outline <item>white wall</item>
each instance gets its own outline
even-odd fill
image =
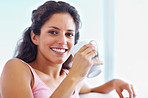
[[[116,77],[121,78],[133,84],[136,89],[137,94],[137,98],[147,98],[148,96],[147,90],[148,84],[148,79],[147,77],[148,73],[147,68],[148,70],[148,62],[147,58],[148,54],[148,43],[147,45],[148,40],[147,35],[148,37],[148,0],[117,0],[116,17],[116,29],[117,27],[116,36]]]

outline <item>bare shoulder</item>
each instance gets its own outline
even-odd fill
[[[20,60],[21,59],[15,58],[8,60],[5,65],[6,66],[15,65],[19,65],[24,63]]]
[[[9,80],[10,79],[17,79],[19,77],[27,76],[28,78],[31,77],[31,73],[29,69],[26,64],[21,61],[20,59],[15,58],[13,59],[9,59],[11,60],[7,61],[4,67],[1,75],[1,79],[3,79],[4,78]]]
[[[27,71],[28,73],[29,69],[25,63],[22,63],[24,62],[19,59],[15,58],[13,59],[9,59],[11,60],[7,61],[4,67],[4,68],[3,72],[7,71],[10,72],[14,71],[15,72],[20,72],[21,73]]]
[[[7,62],[4,67],[1,75],[0,89],[3,96],[3,97],[10,98],[21,98],[23,95],[23,98],[33,98],[33,96],[31,90],[31,82],[32,76],[30,70],[27,65],[20,60],[15,58],[16,59],[12,59]],[[29,96],[31,97],[28,97]]]
[[[4,68],[7,67],[13,67],[11,66],[15,67],[18,66],[18,68],[20,64],[21,66],[23,64],[20,59],[16,58],[12,59],[11,59],[7,61],[4,67]]]

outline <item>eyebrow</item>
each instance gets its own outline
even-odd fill
[[[53,28],[58,30],[62,30],[59,28],[54,26],[50,26],[49,28]],[[75,30],[69,29],[67,31],[75,32]]]

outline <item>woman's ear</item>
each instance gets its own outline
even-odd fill
[[[39,44],[39,36],[35,34],[33,34],[35,33],[31,31],[31,39],[34,44],[37,45]]]

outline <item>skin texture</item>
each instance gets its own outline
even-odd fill
[[[83,81],[92,65],[96,64],[100,64],[100,65],[104,64],[101,61],[97,60],[92,60],[91,58],[97,55],[97,52],[94,45],[92,44],[87,44],[82,47],[75,55],[73,59],[73,63],[72,67],[69,71],[69,73],[67,76],[65,72],[61,71],[62,65],[69,56],[70,55],[70,51],[73,45],[74,45],[75,27],[76,29],[75,24],[72,17],[69,14],[65,13],[56,13],[51,16],[49,20],[48,19],[42,27],[41,26],[41,31],[40,35],[35,35],[34,32],[31,32],[31,39],[34,44],[37,45],[37,56],[36,60],[30,63],[29,63],[34,69],[37,74],[44,83],[53,91],[54,91],[51,97],[49,98],[69,98],[73,93],[76,88],[81,93],[88,93],[92,92],[107,93],[115,89],[121,98],[123,98],[124,97],[120,94],[123,90],[124,89],[128,90],[130,97],[131,98],[136,95],[135,94],[133,88],[127,83],[123,81],[116,79],[113,80],[108,82],[101,86],[95,88],[91,88],[86,85]],[[26,64],[15,58],[8,61],[5,66],[1,76],[1,93],[4,98],[33,98],[33,96],[31,88],[33,87],[34,79],[30,70],[26,65]]]

